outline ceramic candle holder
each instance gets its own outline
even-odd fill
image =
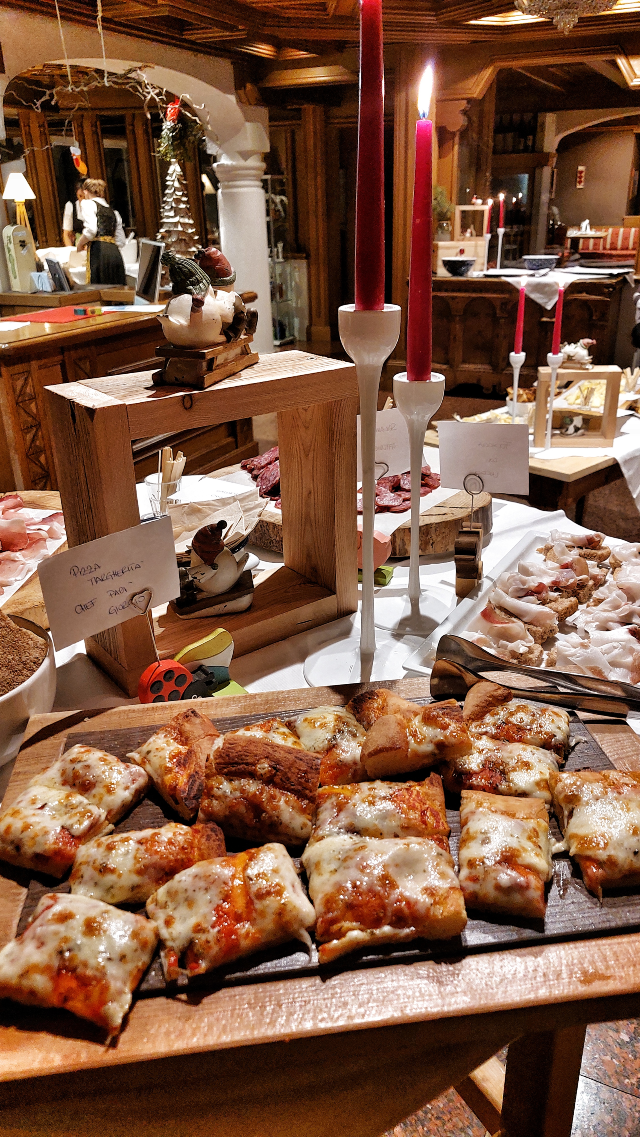
[[[521,368],[526,358],[526,353],[522,352],[518,353],[512,351],[509,356],[509,360],[513,373],[512,417],[512,423],[516,423],[516,410],[518,398],[519,377]]]
[[[497,264],[497,269],[501,269],[502,244],[505,231],[504,227],[502,227],[497,229],[498,239]]]
[[[488,261],[489,249],[491,238],[491,233],[487,232],[484,236],[485,246],[484,271],[486,272],[488,268]]]
[[[557,372],[563,360],[562,353],[555,354],[551,351],[547,356],[547,363],[551,370],[549,397],[546,428],[545,444],[545,448],[549,449],[551,445],[553,413],[553,407],[555,395]]]

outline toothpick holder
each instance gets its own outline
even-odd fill
[[[497,229],[498,239],[497,264],[497,269],[501,268],[502,247],[503,239],[505,231],[504,227],[502,227]]]
[[[488,268],[488,263],[489,249],[491,238],[491,232],[484,233],[485,248],[484,267],[484,271],[486,272]]]
[[[431,381],[409,381],[406,373],[395,375],[393,386],[395,402],[407,425],[410,445],[411,507],[411,532],[408,592],[411,601],[420,600],[420,578],[419,574],[420,560],[420,503],[421,474],[425,433],[431,419],[442,403],[445,391],[445,379],[443,375],[431,372]]]
[[[518,353],[512,351],[509,356],[509,360],[513,373],[512,415],[512,423],[516,423],[516,410],[518,398],[519,378],[520,372],[526,358],[526,353],[522,352]]]
[[[388,304],[380,311],[357,311],[354,305],[342,305],[338,311],[340,339],[345,350],[355,364],[360,398],[363,521],[362,528],[362,599],[360,655],[371,657],[375,652],[373,540],[375,499],[375,448],[377,400],[382,368],[397,342],[400,334],[401,307]]]
[[[553,415],[553,407],[555,396],[557,373],[563,361],[563,357],[562,353],[555,354],[551,352],[547,354],[547,363],[550,368],[551,372],[546,428],[545,439],[545,449],[549,449],[551,446]]]

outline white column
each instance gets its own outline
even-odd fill
[[[221,249],[238,275],[235,286],[237,292],[252,290],[258,292],[258,299],[253,306],[257,307],[259,314],[258,324],[253,343],[254,348],[262,354],[274,351],[273,344],[268,245],[266,215],[266,198],[261,179],[265,168],[264,163],[254,155],[247,161],[224,156],[213,168],[219,180],[218,201]]]

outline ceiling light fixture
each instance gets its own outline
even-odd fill
[[[575,26],[580,17],[604,14],[610,11],[615,7],[616,0],[515,0],[515,7],[524,14],[536,16],[551,20],[558,29],[566,34]]]

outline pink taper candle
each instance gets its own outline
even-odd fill
[[[499,217],[498,228],[504,228],[505,199],[504,193],[499,193]]]
[[[525,278],[522,278],[520,286],[515,335],[514,344],[514,353],[518,354],[522,353],[525,302]]]
[[[487,233],[490,233],[491,229],[492,211],[493,203],[493,199],[489,198],[487,201],[488,209],[487,215],[486,230]]]
[[[561,334],[562,326],[563,303],[564,299],[564,286],[560,284],[556,306],[552,345],[552,354],[556,355],[560,353]]]
[[[407,331],[407,377],[409,381],[430,381],[432,365],[432,306],[433,198],[432,177],[433,125],[428,116],[433,84],[433,70],[430,64],[425,70],[420,86],[418,105],[420,117],[416,125],[416,149],[411,247]]]
[[[382,25],[381,0],[360,0],[360,78],[355,243],[355,309],[360,310],[382,310],[384,306],[385,278],[384,210],[384,136],[383,113],[384,89]]]

